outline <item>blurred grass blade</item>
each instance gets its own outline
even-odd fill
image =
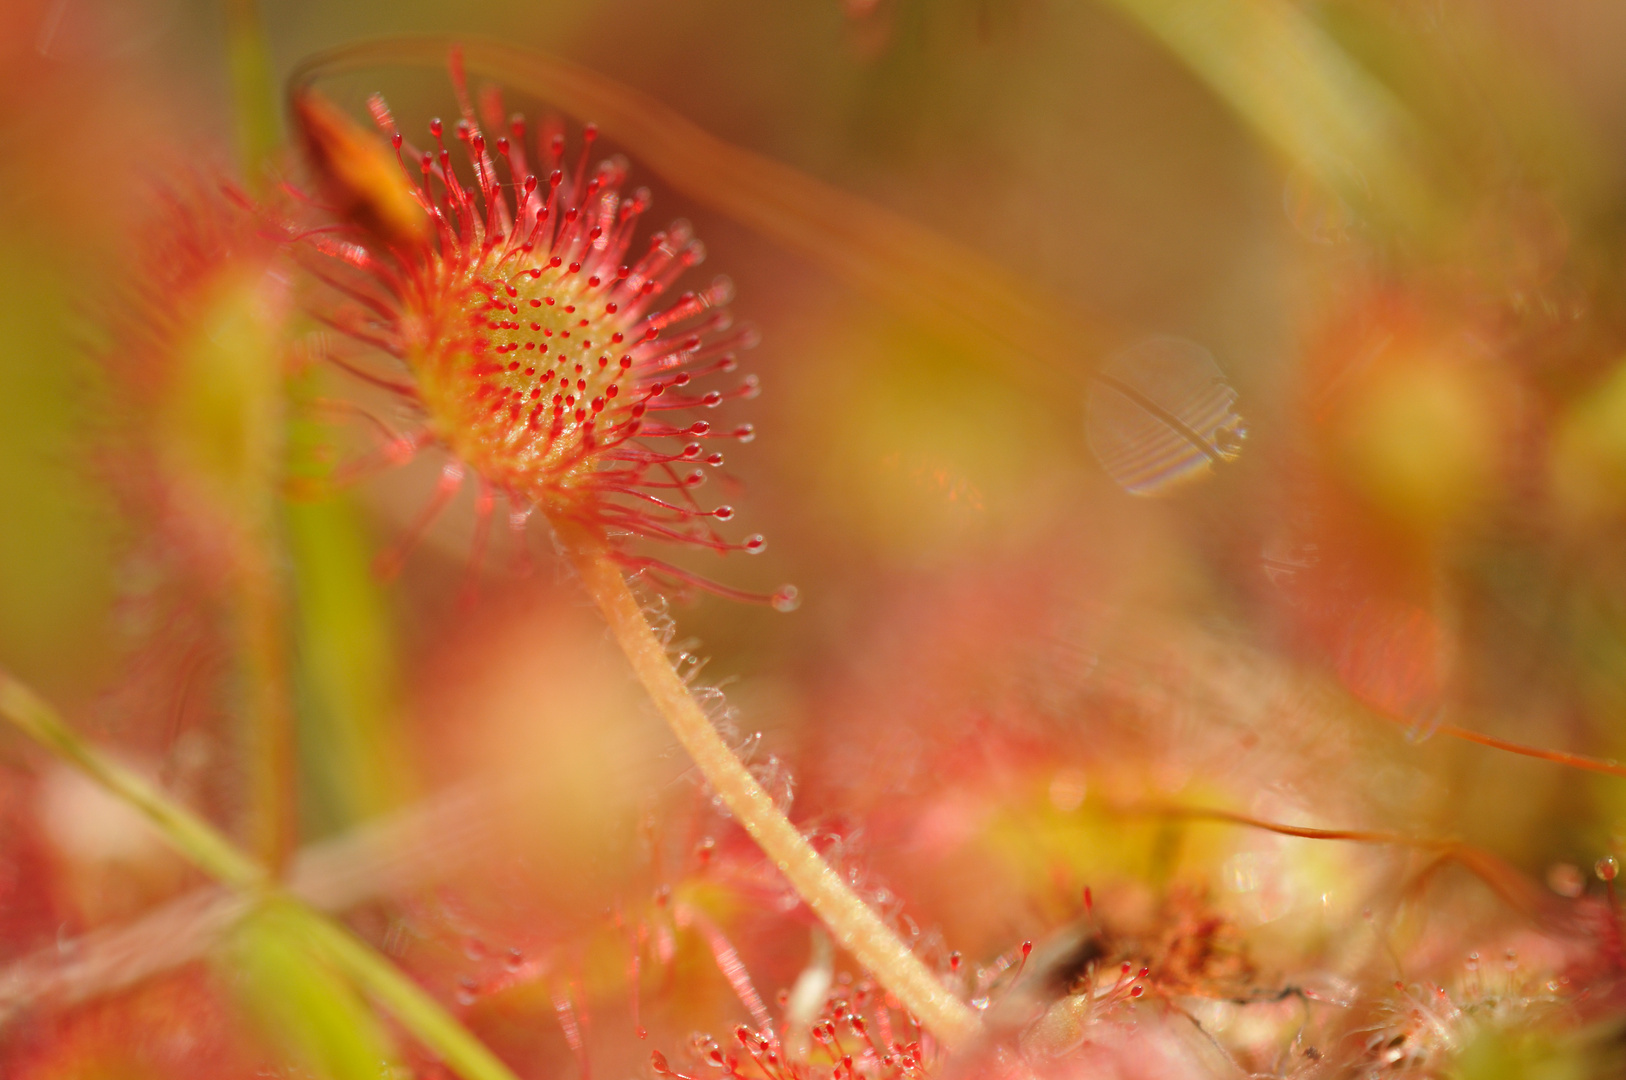
[[[1398,99],[1348,55],[1291,0],[1109,0],[1164,45],[1267,142],[1316,181],[1354,206],[1371,205],[1399,222],[1414,226],[1425,224],[1432,215],[1427,183],[1407,155],[1418,146],[1416,127]]]
[[[210,824],[174,800],[142,776],[107,757],[79,737],[45,701],[0,668],[0,715],[30,738],[91,777],[96,782],[144,815],[180,853],[220,881],[239,887],[260,887],[266,879],[263,869],[236,848]]]
[[[302,1066],[324,1080],[375,1080],[393,1065],[394,1049],[382,1025],[348,981],[316,955],[303,922],[288,902],[272,899],[263,904],[239,924],[221,958],[229,964],[221,973],[233,986],[239,1000],[259,1026],[270,1044],[286,1054],[292,1064]]]
[[[140,776],[113,761],[78,736],[46,702],[0,668],[0,717],[143,813],[181,854],[218,879],[244,889],[259,890],[269,883],[264,871],[209,824]],[[281,899],[278,925],[388,1010],[402,1026],[466,1080],[515,1080],[511,1071],[416,984],[344,927],[292,900]]]
[[[251,186],[256,186],[280,143],[280,125],[275,103],[274,79],[256,0],[224,0],[222,7],[226,23],[228,65],[232,84],[240,163]]]
[[[661,103],[590,70],[548,55],[479,38],[460,42],[467,69],[536,96],[584,121],[591,120],[679,191],[811,261],[866,295],[903,309],[939,331],[962,335],[1014,352],[1054,392],[1056,378],[1073,374],[1079,356],[1095,352],[1100,329],[1082,327],[1061,314],[1062,305],[970,250],[925,227],[771,159],[720,140]],[[290,91],[295,94],[317,79],[380,66],[399,65],[446,67],[452,40],[441,37],[399,37],[358,42],[308,57],[291,76]]]
[[[466,1080],[516,1080],[508,1068],[466,1029],[442,1009],[431,996],[346,928],[304,907],[288,907],[287,915],[318,955],[338,969],[389,1012],[409,1031]]]
[[[296,620],[300,699],[300,763],[313,830],[321,835],[349,827],[401,803],[409,785],[393,723],[395,660],[383,597],[378,593],[370,568],[370,553],[354,509],[343,500],[288,504],[286,518],[297,592]]]

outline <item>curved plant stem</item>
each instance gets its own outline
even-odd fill
[[[1513,754],[1530,757],[1580,770],[1626,778],[1626,767],[1612,759],[1601,759],[1571,752],[1549,749],[1511,741],[1445,722],[1435,729],[1439,734]]]
[[[1604,759],[1573,752],[1540,747],[1498,737],[1448,722],[1433,725],[1432,733],[1516,755],[1523,756],[1583,771],[1588,771],[1626,779],[1626,765],[1613,758]],[[1372,711],[1383,719],[1403,729],[1416,729],[1415,721],[1375,707]]]
[[[975,1037],[980,1025],[976,1014],[947,989],[822,858],[777,807],[720,736],[674,670],[663,644],[655,635],[617,565],[591,540],[573,536],[567,539],[573,561],[639,679],[678,738],[719,797],[838,940],[947,1047],[962,1046]]]
[[[283,895],[269,890],[270,879],[263,867],[243,853],[209,823],[172,799],[149,781],[107,757],[73,731],[48,703],[0,668],[0,717],[143,814],[176,850],[212,876],[243,891],[251,899],[283,902],[311,949],[390,1012],[414,1036],[466,1080],[517,1080],[507,1067],[416,984],[343,925]]]
[[[1394,846],[1432,853],[1440,863],[1456,863],[1482,881],[1513,909],[1534,920],[1553,924],[1561,921],[1548,894],[1525,877],[1520,871],[1493,853],[1455,839],[1422,837],[1386,830],[1325,829],[1275,822],[1219,808],[1163,803],[1141,803],[1106,807],[1110,813],[1126,816],[1152,816],[1172,820],[1205,821],[1253,828],[1295,838]]]

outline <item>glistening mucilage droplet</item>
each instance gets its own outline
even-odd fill
[[[1092,385],[1086,407],[1086,434],[1092,453],[1110,477],[1131,494],[1149,496],[1164,494],[1208,474],[1217,466],[1238,458],[1249,430],[1235,408],[1237,395],[1207,349],[1178,337],[1152,337],[1109,358],[1092,376]]]

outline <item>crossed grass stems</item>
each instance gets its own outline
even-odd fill
[[[973,254],[919,226],[776,163],[720,142],[661,105],[584,69],[520,49],[477,40],[463,46],[469,69],[506,80],[579,116],[591,114],[680,191],[735,218],[881,300],[1005,361],[1012,375],[1039,385],[1079,379],[1073,358],[1116,335],[1097,319],[1087,329]],[[372,893],[381,883],[362,879],[370,870],[395,887],[409,887],[422,866],[390,865],[378,834],[365,832],[325,853],[309,851],[276,874],[159,788],[82,740],[41,697],[0,669],[0,717],[146,817],[169,843],[228,890],[157,913],[125,932],[125,945],[192,904],[212,917],[196,922],[191,937],[118,972],[60,979],[68,998],[187,959],[210,946],[210,936],[251,915],[271,916],[283,938],[347,978],[466,1080],[511,1080],[512,1074],[494,1055],[393,964],[328,914]],[[976,1042],[982,1024],[832,870],[773,805],[691,696],[620,572],[589,537],[562,537],[580,575],[644,686],[714,790],[836,937],[949,1050]],[[1310,126],[1327,115],[1363,137],[1346,147],[1354,161],[1380,173],[1393,164],[1395,141],[1382,136],[1407,127],[1392,101],[1349,79],[1347,67],[1326,63],[1273,72],[1268,78],[1325,83],[1274,100],[1298,101]],[[1217,810],[1173,806],[1120,807],[1122,813],[1218,821],[1314,839],[1409,846],[1463,865],[1524,914],[1540,917],[1542,905],[1519,874],[1487,854],[1456,843],[1374,832],[1299,829]],[[1254,87],[1238,83],[1231,68],[1206,65],[1157,4],[1117,1],[1180,57],[1269,142],[1333,189],[1342,181],[1288,119],[1260,107]],[[422,38],[364,42],[313,57],[298,69],[293,84],[388,63],[439,67],[448,53],[445,39]],[[1228,38],[1255,37],[1255,52],[1282,35],[1330,50],[1287,6],[1267,5],[1273,21],[1262,36],[1251,26],[1221,26]],[[1464,728],[1441,733],[1579,768],[1626,776],[1619,764],[1488,739]],[[417,825],[457,823],[471,830],[467,806],[454,801],[412,816]],[[273,124],[246,124],[250,160],[267,155]],[[0,1023],[28,992],[0,978]],[[1394,185],[1409,195],[1388,208],[1393,219],[1421,214],[1411,185]],[[344,885],[332,882],[336,850],[359,858]],[[253,80],[252,33],[237,33],[238,62]],[[238,32],[251,6],[229,4]],[[26,983],[32,970],[26,964],[6,974]]]
[[[254,916],[269,920],[282,943],[339,972],[465,1080],[514,1080],[508,1068],[421,988],[331,914],[388,892],[401,892],[440,878],[477,858],[490,841],[495,800],[468,792],[448,792],[402,814],[299,852],[280,881],[207,822],[138,773],[106,755],[81,738],[50,705],[22,683],[0,669],[0,717],[146,818],[171,846],[226,889],[208,888],[183,896],[124,928],[96,932],[64,962],[62,950],[54,948],[0,972],[0,1026],[35,999],[68,1005],[123,988],[205,954],[236,925]],[[1454,862],[1481,880],[1513,910],[1539,924],[1561,926],[1563,918],[1543,892],[1492,854],[1455,841],[1422,839],[1394,832],[1308,828],[1267,821],[1221,809],[1165,803],[1144,803],[1100,807],[1113,816],[1227,824],[1305,839],[1412,848],[1429,859],[1406,892],[1416,895],[1443,866]],[[964,1027],[933,1035],[951,1050],[973,1044],[980,1034],[980,1019],[962,1004],[970,1020]]]

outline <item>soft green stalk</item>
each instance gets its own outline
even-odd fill
[[[331,490],[329,467],[318,452],[329,433],[314,417],[318,404],[313,370],[291,376],[287,393],[292,413],[288,442],[288,475],[298,494],[285,500],[283,510],[294,589],[293,617],[301,790],[307,824],[320,834],[342,829],[401,805],[410,795],[411,775],[395,731],[397,673],[395,647],[386,601],[370,568],[373,553],[352,500]]]
[[[280,142],[279,114],[276,105],[275,84],[256,0],[222,0],[227,26],[227,49],[241,164],[252,185],[258,185]]]
[[[286,633],[286,603],[266,527],[249,533],[239,550],[237,607],[245,688],[245,725],[243,750],[249,781],[248,831],[252,848],[261,860],[279,873],[296,846],[298,833],[295,717],[291,698]]]
[[[345,927],[309,909],[291,906],[286,914],[298,926],[315,953],[335,967],[394,1016],[412,1034],[466,1080],[514,1080],[512,1073],[495,1055],[441,1008],[431,996]]]
[[[295,587],[296,670],[299,688],[299,758],[310,825],[321,833],[346,828],[401,804],[409,785],[408,772],[392,727],[396,704],[392,693],[395,656],[384,601],[370,572],[370,551],[352,507],[343,500],[287,503],[285,513]]]
[[[117,797],[143,814],[176,850],[206,872],[232,886],[257,892],[268,887],[270,881],[264,869],[234,846],[224,835],[138,774],[107,757],[76,734],[47,702],[0,668],[0,715],[25,735],[80,770]],[[390,1012],[397,1021],[465,1080],[516,1080],[498,1059],[410,979],[340,924],[291,900],[271,894],[283,927],[297,940]]]
[[[225,981],[232,985],[243,1008],[257,1023],[268,1043],[279,1048],[290,1065],[299,1065],[325,1080],[376,1080],[389,1074],[399,1059],[393,1039],[350,979],[319,955],[297,907],[280,898],[269,898],[237,923],[228,945],[216,953]]]

